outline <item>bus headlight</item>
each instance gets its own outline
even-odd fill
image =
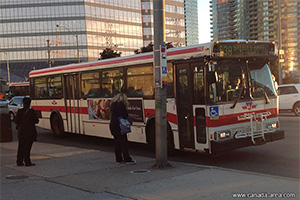
[[[224,130],[226,131],[221,131],[217,132],[219,140],[220,139],[229,138],[231,135],[231,131],[229,130]]]
[[[274,123],[267,124],[267,128],[270,129],[275,129],[279,127],[279,126],[278,122],[272,122]]]

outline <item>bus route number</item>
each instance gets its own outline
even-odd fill
[[[220,57],[228,56],[232,56],[233,54],[233,47],[231,46],[227,46],[223,45],[221,46],[220,47]]]

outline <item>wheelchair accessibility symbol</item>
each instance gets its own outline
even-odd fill
[[[209,109],[210,119],[215,120],[219,119],[219,107],[217,106],[213,106],[215,107],[210,107]]]

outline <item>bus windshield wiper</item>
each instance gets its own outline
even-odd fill
[[[263,93],[265,99],[265,103],[268,104],[270,103],[270,100],[266,92],[264,90]]]
[[[236,105],[239,99],[240,99],[243,92],[246,86],[245,83],[246,85],[245,75],[241,66],[242,76],[242,86],[239,92],[238,96],[235,100],[234,104],[230,107],[231,109],[235,108]]]
[[[236,105],[238,101],[241,97],[242,93],[244,89],[244,87],[240,87],[242,88],[240,89],[238,97],[236,98],[234,104],[230,107],[231,109],[235,108]]]

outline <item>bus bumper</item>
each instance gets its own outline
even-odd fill
[[[226,151],[235,149],[243,147],[251,146],[256,145],[252,143],[251,137],[247,137],[247,138],[236,139],[232,139],[224,141],[211,141],[211,153],[214,154],[222,153]],[[256,144],[265,144],[266,142],[270,142],[282,139],[284,139],[284,130],[277,130],[277,131],[270,133],[265,133],[265,141],[261,140]]]

